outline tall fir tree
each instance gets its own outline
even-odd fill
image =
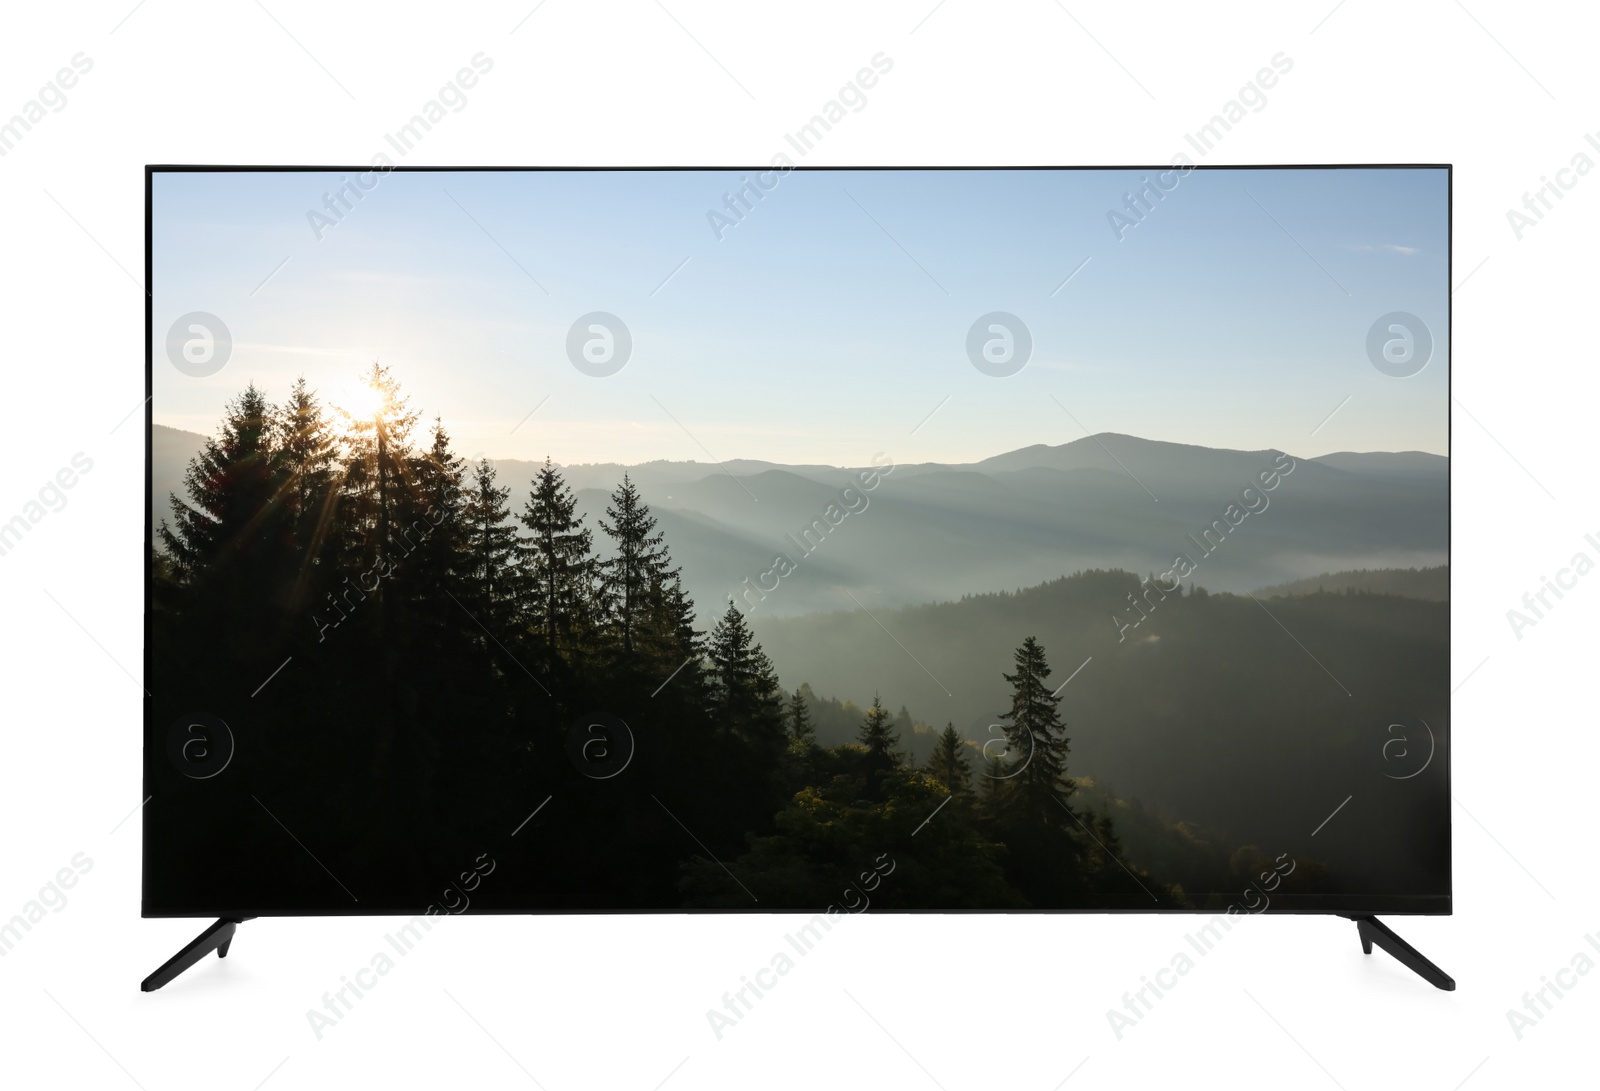
[[[731,600],[728,609],[711,634],[707,650],[710,663],[713,708],[724,730],[742,739],[758,754],[775,762],[786,746],[786,732],[781,709],[777,677],[769,657],[755,639],[737,606]]]
[[[465,536],[467,597],[465,603],[491,632],[509,632],[513,624],[520,596],[519,540],[516,528],[510,521],[509,488],[496,486],[497,471],[487,458],[480,458],[463,492],[462,521]]]
[[[344,553],[338,542],[328,543],[329,534],[336,534],[340,524],[336,516],[340,490],[336,468],[338,453],[337,438],[317,396],[302,375],[294,382],[288,398],[279,411],[276,422],[277,441],[286,482],[285,504],[297,562],[285,605],[294,613],[314,600],[313,577],[326,546],[330,557],[337,557]]]
[[[612,630],[625,659],[631,659],[639,642],[641,630],[648,625],[653,611],[652,592],[659,594],[668,574],[668,553],[656,521],[626,471],[623,482],[612,492],[605,519],[598,520],[601,529],[611,540],[614,555],[600,563],[608,627]]]
[[[151,635],[151,644],[166,651],[153,656],[149,688],[185,694],[185,701],[215,700],[243,683],[280,653],[286,635],[293,632],[285,607],[300,558],[295,553],[288,498],[290,491],[278,441],[275,412],[262,391],[252,384],[227,404],[218,435],[206,440],[184,474],[185,499],[170,496],[171,522],[163,519],[156,534],[171,563],[165,570],[172,581],[159,588],[165,625]]]
[[[865,751],[863,763],[870,789],[881,794],[885,778],[900,765],[899,738],[890,713],[882,704],[879,696],[875,694],[873,702],[867,711],[859,730],[858,739]]]
[[[927,764],[926,771],[954,795],[967,795],[971,793],[972,770],[967,745],[950,722],[937,739],[934,751]]]
[[[373,594],[381,617],[386,616],[386,582],[408,550],[400,532],[409,528],[416,505],[411,471],[413,454],[411,434],[421,414],[412,410],[391,370],[375,361],[361,379],[355,407],[338,409],[346,424],[345,444],[347,451],[345,486],[355,537],[358,563],[377,580]]]
[[[779,682],[770,659],[752,634],[737,606],[732,602],[710,635],[706,650],[708,665],[706,680],[713,732],[709,754],[699,759],[702,769],[709,763],[719,765],[722,776],[717,794],[745,821],[747,830],[767,826],[788,795],[786,751],[787,735]]]
[[[316,392],[310,388],[303,375],[293,383],[288,398],[279,411],[277,421],[278,442],[289,487],[289,505],[294,523],[296,547],[314,556],[333,519],[332,505],[336,503],[335,467],[338,451],[336,436]]]
[[[912,763],[914,758],[914,749],[916,735],[913,717],[906,706],[902,705],[893,720],[893,725],[898,741],[905,744],[905,748],[901,751],[900,756],[903,763]]]
[[[537,472],[521,520],[529,532],[520,545],[531,627],[545,655],[547,669],[562,663],[573,666],[580,655],[580,642],[590,630],[590,609],[595,597],[596,568],[592,552],[592,534],[577,511],[575,495],[547,456],[543,467]]]
[[[789,745],[792,752],[801,755],[809,755],[816,746],[814,726],[802,691],[797,688],[790,697],[788,708],[788,719]]]
[[[185,472],[186,501],[171,495],[172,524],[163,519],[157,533],[180,580],[194,581],[227,562],[230,555],[260,561],[281,547],[267,518],[285,492],[282,460],[276,441],[275,413],[262,392],[251,383],[239,397],[228,402],[218,438],[208,438]]]
[[[431,610],[449,605],[449,596],[465,593],[468,537],[464,523],[466,463],[451,450],[442,419],[436,418],[430,432],[431,446],[413,460],[411,475],[416,491],[416,517],[403,538],[415,549],[415,556],[407,561],[403,578],[411,585],[413,597]]]
[[[1069,746],[1065,725],[1057,710],[1062,697],[1052,692],[1047,682],[1050,671],[1044,651],[1035,638],[1030,635],[1014,653],[1015,673],[1002,676],[1012,687],[1011,708],[1001,715],[1007,739],[1008,764],[1014,767],[1008,790],[1015,792],[1028,817],[1051,825],[1072,824],[1063,807],[1074,788],[1066,776],[1066,762]]]

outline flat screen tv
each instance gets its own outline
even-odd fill
[[[1454,984],[1374,917],[1451,912],[1449,785],[1450,168],[1424,165],[1239,168],[795,169],[786,156],[746,169],[398,169],[384,156],[349,168],[154,166],[147,171],[147,431],[143,915],[218,918],[144,985],[156,989],[260,916],[327,914],[877,912],[1337,913],[1441,987]]]

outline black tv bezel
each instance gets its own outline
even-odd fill
[[[1011,909],[898,909],[867,912],[902,914],[1128,914],[1212,916],[1297,915],[1453,916],[1453,813],[1446,807],[1446,893],[1421,895],[1381,894],[1367,900],[1355,895],[1278,895],[1265,910],[1233,912],[1234,903],[1218,908],[1087,907]],[[153,186],[157,173],[360,173],[380,169],[371,165],[282,165],[146,164],[144,197],[145,357],[144,571],[143,614],[148,632],[153,554],[153,380],[154,356],[153,271]],[[198,908],[150,908],[149,861],[153,850],[146,828],[141,826],[141,918],[234,918],[317,916],[422,916],[438,906],[396,907],[379,906],[280,908],[217,905]],[[1452,163],[1310,163],[1306,164],[1194,164],[1188,169],[1206,171],[1444,170],[1446,184],[1446,337],[1447,399],[1453,396],[1453,192]],[[453,166],[415,165],[382,167],[384,173],[444,173],[489,172],[530,173],[745,172],[769,170],[770,166]],[[1179,165],[1161,163],[1120,165],[792,166],[786,172],[887,171],[1168,171]],[[478,915],[554,915],[559,916],[701,914],[802,914],[824,911],[827,907],[770,909],[756,906],[738,909],[678,907],[662,909],[600,908],[587,909],[493,908],[466,911]],[[150,733],[141,716],[143,796],[147,806],[156,799],[148,778]],[[1451,694],[1446,694],[1446,745],[1442,746],[1447,799],[1451,799]],[[1447,461],[1447,568],[1452,544],[1453,466]],[[1453,418],[1447,413],[1447,460],[1453,457]],[[142,647],[142,661],[148,673],[148,647]],[[1453,569],[1446,578],[1453,599]]]

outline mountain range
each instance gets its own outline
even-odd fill
[[[1180,554],[1194,567],[1188,578],[1213,590],[1242,591],[1343,570],[1442,565],[1448,541],[1448,458],[1421,452],[1343,452],[1302,460],[1275,450],[1250,451],[1210,448],[1104,433],[1056,446],[1032,445],[969,464],[903,464],[880,455],[875,488],[862,489],[859,468],[733,460],[725,463],[653,461],[637,465],[581,464],[560,467],[591,527],[605,508],[608,494],[627,471],[650,504],[704,620],[710,620],[734,594],[759,619],[842,609],[896,607],[1034,585],[1083,569],[1119,568],[1142,573],[1164,573]],[[205,440],[198,434],[155,425],[152,440],[155,522],[168,514],[167,494],[180,493],[183,470]],[[513,511],[522,510],[537,463],[495,459],[499,484],[511,486]],[[1258,475],[1285,467],[1272,490],[1261,490]]]

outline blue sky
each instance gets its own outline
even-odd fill
[[[719,240],[706,215],[753,172],[394,173],[386,176],[318,241],[306,217],[348,175],[313,173],[157,174],[154,199],[155,421],[211,433],[225,402],[252,379],[277,401],[300,373],[336,404],[371,359],[391,366],[426,416],[441,414],[462,454],[577,462],[747,458],[859,466],[883,450],[899,462],[972,461],[1034,443],[1060,444],[1100,430],[1217,447],[1283,449],[1305,457],[1337,450],[1448,450],[1448,185],[1445,171],[1203,171],[1191,173],[1119,240],[1106,216],[1150,171],[799,172],[786,176]],[[167,363],[163,339],[175,318],[193,310],[219,315],[235,340],[229,363],[214,376],[192,379]],[[1434,357],[1422,372],[1401,380],[1381,374],[1366,358],[1367,331],[1380,314],[1415,313],[1433,330]],[[1029,326],[1035,348],[1025,369],[1004,379],[981,374],[965,356],[968,327],[988,311],[1013,312]],[[631,329],[634,351],[623,371],[602,379],[581,374],[566,358],[567,329],[589,311],[616,313]]]

